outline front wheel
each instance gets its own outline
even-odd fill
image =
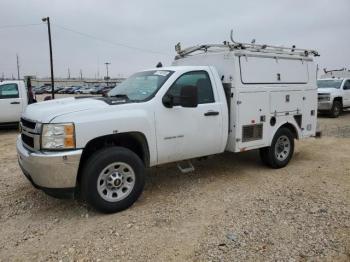
[[[91,206],[100,211],[106,213],[112,213],[124,210],[131,206],[139,197],[141,195],[145,182],[145,168],[142,161],[135,153],[128,149],[120,147],[110,147],[96,152],[88,159],[83,169],[82,183],[81,184],[83,197]]]
[[[334,101],[332,107],[331,112],[330,110],[330,114],[332,118],[336,118],[339,117],[340,114],[342,110],[342,104],[338,101]]]
[[[262,162],[273,168],[281,168],[286,166],[289,162],[294,152],[294,137],[292,133],[289,129],[285,128],[280,128],[276,133],[273,139],[270,147],[262,148],[260,150],[260,155]]]

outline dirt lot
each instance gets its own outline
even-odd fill
[[[0,261],[18,260],[43,261],[51,260],[78,261],[238,261],[246,260],[255,261],[350,261],[350,112],[337,119],[318,118],[325,137],[297,142],[295,156],[285,169],[273,170],[262,166],[255,151],[238,154],[225,154],[213,157],[206,161],[195,162],[196,172],[182,175],[173,165],[150,169],[145,190],[138,202],[128,210],[114,215],[103,215],[76,201],[54,199],[33,188],[22,174],[17,164],[15,148],[16,131],[0,131]]]

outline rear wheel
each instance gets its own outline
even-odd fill
[[[145,168],[140,158],[135,153],[128,149],[120,147],[111,147],[95,152],[88,160],[83,170],[82,183],[82,192],[83,196],[89,204],[101,212],[110,213],[121,211],[129,207],[138,199],[142,192],[145,181]]]
[[[331,117],[335,118],[339,117],[340,114],[342,110],[342,105],[340,101],[334,101],[332,107],[332,108],[330,112]]]
[[[285,128],[280,128],[276,133],[273,139],[270,147],[260,149],[260,155],[262,162],[273,168],[281,168],[286,166],[289,162],[294,152],[294,137],[292,133],[289,129]]]

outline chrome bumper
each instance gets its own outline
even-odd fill
[[[36,186],[40,188],[50,188],[55,189],[74,188],[76,185],[76,180],[78,172],[80,158],[83,150],[78,150],[55,152],[32,152],[26,149],[23,145],[20,136],[17,139],[17,152],[19,164],[27,178]]]
[[[330,102],[318,102],[318,110],[322,111],[323,110],[328,110],[326,111],[331,110],[332,106],[332,102],[328,101]]]

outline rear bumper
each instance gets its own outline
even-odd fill
[[[19,164],[24,174],[35,187],[41,189],[50,195],[60,197],[64,197],[73,194],[75,189],[80,159],[83,150],[77,150],[58,152],[32,152],[24,147],[19,136],[17,139],[17,152]]]

